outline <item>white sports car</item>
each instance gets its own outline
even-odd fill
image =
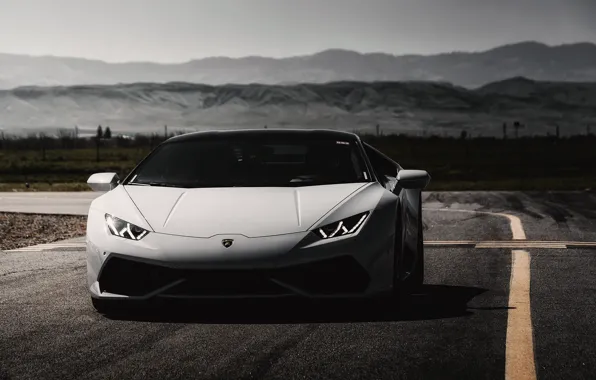
[[[431,179],[426,171],[405,169],[351,133],[326,130],[286,130],[265,129],[192,133],[171,138],[157,147],[121,182],[115,173],[95,173],[87,180],[92,189],[105,192],[91,203],[87,225],[87,281],[94,307],[101,312],[109,312],[118,302],[164,298],[286,297],[291,296],[319,298],[394,295],[422,284],[424,275],[423,232],[421,218],[421,191]]]

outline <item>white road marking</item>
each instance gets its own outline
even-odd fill
[[[558,240],[554,241],[542,240],[456,240],[452,241],[448,240],[428,240],[423,243],[429,245],[438,245],[461,244],[468,244],[473,245],[482,243],[509,244],[514,244],[517,246],[522,246],[532,244],[562,244],[566,245],[591,246],[596,246],[596,242],[586,241],[568,241]]]
[[[517,240],[489,241],[469,241],[464,240],[460,241],[425,241],[424,244],[427,247],[462,247],[479,249],[492,248],[508,248],[519,249],[528,248],[551,249],[596,248],[596,242],[557,241],[539,241]]]
[[[37,252],[49,250],[62,249],[79,249],[83,250],[87,247],[85,243],[65,243],[57,242],[55,243],[51,243],[35,245],[11,250],[3,251],[6,252]]]
[[[428,247],[465,247],[478,249],[489,248],[530,248],[553,249],[567,249],[567,242],[549,242],[535,241],[531,242],[526,240],[522,241],[516,240],[504,241],[430,241],[424,242],[424,245]]]
[[[512,241],[513,242],[481,242],[475,245],[475,248],[481,249],[484,248],[529,248],[552,249],[565,249],[568,247],[562,243],[535,242],[523,242],[523,244],[516,243]]]
[[[439,247],[460,246],[468,246],[472,248],[474,248],[476,244],[480,243],[477,241],[425,241],[424,244],[427,247]]]

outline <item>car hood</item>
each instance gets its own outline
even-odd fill
[[[160,233],[193,237],[209,237],[221,234],[239,234],[249,237],[271,236],[305,231],[337,205],[368,184],[354,183],[300,187],[216,188],[188,189],[126,185],[124,188],[141,213],[155,232]]]

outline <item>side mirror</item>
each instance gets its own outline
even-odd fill
[[[397,175],[397,184],[401,187],[405,189],[423,189],[427,186],[430,181],[430,175],[426,171],[420,170],[400,170]]]
[[[97,173],[90,176],[87,183],[93,191],[104,192],[110,191],[118,185],[120,181],[118,175],[115,173]]]

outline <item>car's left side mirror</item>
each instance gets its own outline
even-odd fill
[[[430,175],[426,171],[422,170],[400,170],[397,175],[397,184],[401,187],[405,189],[423,189],[427,186],[430,181]]]
[[[87,183],[93,191],[104,192],[110,191],[116,187],[117,187],[120,181],[117,173],[95,173],[89,177]]]

